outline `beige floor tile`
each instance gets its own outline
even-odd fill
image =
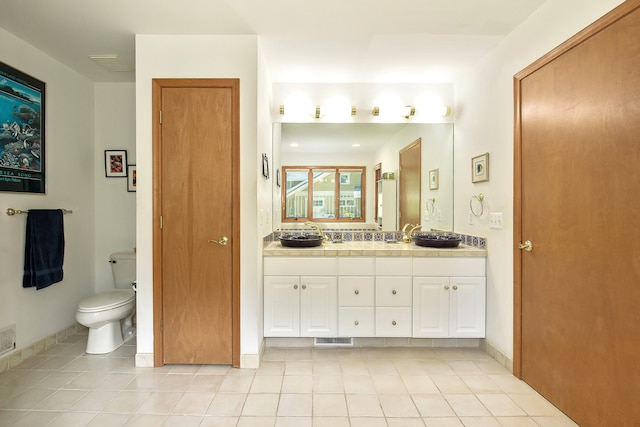
[[[157,373],[142,373],[144,374],[139,374],[124,388],[127,390],[155,390],[162,381],[166,378],[167,374],[165,373],[155,374]]]
[[[403,376],[402,379],[407,389],[410,394],[436,394],[440,392],[438,388],[429,376],[423,375],[421,376]]]
[[[422,366],[425,371],[426,375],[454,375],[455,373],[448,364],[443,361],[439,360],[429,360],[422,362]]]
[[[88,392],[83,396],[70,408],[75,411],[89,411],[98,412],[103,410],[108,403],[115,399],[119,392],[115,391],[99,390],[93,390]]]
[[[420,418],[386,418],[388,427],[425,427],[424,421]]]
[[[427,427],[465,427],[460,420],[456,417],[427,417],[422,419]]]
[[[217,393],[214,398],[205,415],[210,415],[218,417],[227,417],[240,416],[244,403],[247,397],[247,394],[237,393]]]
[[[101,372],[83,372],[72,381],[63,387],[69,389],[77,389],[92,390],[97,389],[98,385],[109,375],[109,373]]]
[[[345,393],[350,394],[377,394],[377,391],[373,382],[373,377],[369,376],[343,376],[343,381],[344,389]]]
[[[87,425],[87,427],[116,427],[125,425],[128,420],[131,416],[130,414],[103,413],[102,413],[98,413]]]
[[[264,353],[263,356],[262,360],[265,361],[285,361],[286,359],[286,349],[282,348],[267,348]]]
[[[399,376],[385,376],[377,375],[372,377],[375,389],[380,394],[408,394],[408,391],[401,377]]]
[[[301,360],[310,361],[312,360],[312,348],[289,348],[286,353],[286,361],[297,361]]]
[[[205,414],[215,395],[215,393],[205,392],[185,392],[177,402],[171,411],[172,414],[187,415],[194,415],[201,416]]]
[[[105,412],[126,413],[132,413],[151,395],[151,391],[130,391],[126,390],[121,392],[105,406],[104,410]]]
[[[136,374],[122,373],[109,373],[96,387],[105,390],[121,390],[126,389],[129,384],[133,382],[136,378]]]
[[[312,394],[281,394],[277,414],[278,417],[308,417],[312,416]]]
[[[285,375],[283,379],[281,391],[283,393],[312,393],[313,389],[313,376],[309,375]]]
[[[195,374],[168,374],[155,388],[155,390],[160,391],[174,392],[181,391],[186,391],[191,383],[195,377]]]
[[[366,362],[370,375],[400,375],[393,361],[387,360],[370,360]]]
[[[250,393],[280,393],[282,388],[283,376],[281,375],[256,375],[254,379],[250,389]]]
[[[189,385],[186,391],[189,392],[205,392],[214,393],[218,391],[225,377],[222,375],[205,375],[198,374],[194,378]]]
[[[313,366],[312,371],[313,375],[342,375],[341,362],[334,360],[317,360],[313,362]]]
[[[312,417],[276,417],[275,427],[312,427]]]
[[[518,379],[511,375],[495,375],[491,374],[487,377],[494,382],[506,393],[513,393],[524,394],[526,393],[533,394],[537,393],[530,386],[523,381]]]
[[[486,375],[470,375],[468,376],[464,375],[459,377],[467,387],[474,393],[504,393],[504,391],[493,381]]]
[[[63,412],[51,411],[31,411],[26,413],[11,424],[6,424],[7,426],[11,425],[13,427],[27,427],[44,426],[48,424],[60,415]]]
[[[198,370],[197,375],[225,375],[231,370],[230,366],[226,365],[204,365]]]
[[[209,416],[205,416],[201,422],[200,427],[236,427],[238,421],[238,417],[223,417]]]
[[[277,412],[280,394],[250,394],[248,395],[241,413],[241,417],[249,416],[250,417],[275,417]]]
[[[220,385],[218,392],[221,393],[248,393],[249,390],[253,381],[253,376],[226,376]]]
[[[377,395],[346,395],[348,413],[350,417],[385,417]]]
[[[514,401],[504,394],[475,394],[478,398],[489,411],[495,416],[501,416],[505,417],[510,416],[525,416],[526,414]]]
[[[453,361],[449,361],[448,364],[456,375],[481,375],[485,373],[478,367],[474,361],[466,360],[455,360]]]
[[[23,410],[28,409],[32,409],[39,405],[44,400],[56,392],[56,390],[52,389],[29,388],[24,392],[9,400],[2,404],[2,407],[6,409],[19,409]]]
[[[350,417],[350,427],[387,427],[387,423],[384,417],[379,418],[371,417]]]
[[[386,417],[395,417],[400,418],[405,417],[414,418],[420,416],[417,409],[409,395],[379,395],[378,397]]]
[[[202,366],[203,365],[169,365],[170,369],[169,373],[174,374],[185,374],[189,373],[194,374],[198,373]]]
[[[285,375],[297,375],[295,376],[304,375],[313,375],[313,361],[300,361],[296,360],[292,361],[287,360],[285,368]]]
[[[161,426],[164,421],[167,417],[166,415],[146,414],[134,414],[128,421],[124,426],[131,427],[156,427]]]
[[[82,374],[81,372],[70,372],[54,371],[52,373],[37,384],[37,387],[42,388],[63,388]]]
[[[509,397],[530,416],[561,416],[562,414],[559,410],[537,393],[528,393],[522,394],[514,393],[509,395]]]
[[[184,415],[168,415],[164,421],[161,426],[164,427],[198,427],[201,423],[203,418],[202,416]]]
[[[475,360],[474,362],[479,369],[485,374],[510,375],[511,373],[502,365],[493,359],[488,359],[486,360]]]
[[[530,418],[525,416],[526,417],[496,417],[496,418],[502,427],[539,427],[537,423]]]
[[[431,375],[431,379],[436,385],[442,394],[455,393],[471,393],[471,390],[467,386],[461,379],[460,377],[451,375]]]
[[[313,394],[313,416],[324,417],[339,417],[348,415],[346,403],[344,394]]]
[[[344,393],[344,389],[342,376],[338,375],[313,375],[313,393]]]
[[[399,361],[395,362],[396,368],[400,375],[405,376],[417,376],[428,375],[423,365],[423,361],[416,361],[410,360],[408,361]]]
[[[275,417],[243,417],[245,416],[239,418],[238,422],[237,427],[275,427]]]
[[[478,399],[474,394],[446,394],[444,396],[447,401],[454,411],[459,417],[490,416],[490,413]]]
[[[344,361],[340,362],[341,370],[343,375],[366,375],[370,374],[370,372],[366,362],[363,360],[354,360],[350,361]]]
[[[182,392],[166,392],[154,392],[137,408],[136,413],[143,414],[170,414],[172,410],[183,394]]]
[[[263,361],[260,366],[256,371],[256,376],[260,376],[264,375],[271,376],[280,376],[284,375],[284,370],[287,363],[280,361]]]
[[[75,412],[66,412],[62,413],[46,426],[49,427],[85,427],[97,414],[93,413]]]
[[[350,427],[349,418],[347,417],[329,417],[313,416],[313,422],[312,427]]]
[[[496,419],[492,417],[460,417],[461,421],[465,427],[501,427],[500,423]]]
[[[563,417],[533,417],[533,420],[541,427],[580,427],[575,423],[567,417],[562,416]]]
[[[414,395],[413,398],[414,403],[419,412],[422,417],[454,417],[455,413],[445,398],[439,394],[432,394],[428,395]]]

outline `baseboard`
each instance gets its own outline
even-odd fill
[[[69,337],[77,333],[86,332],[88,328],[76,323],[54,334],[48,336],[28,346],[14,350],[10,353],[0,359],[0,373],[13,368],[19,365],[30,358],[64,341]]]
[[[481,343],[481,347],[488,355],[494,359],[501,365],[506,368],[509,372],[513,373],[513,360],[511,359],[502,352],[494,345],[485,338]]]
[[[242,369],[258,369],[260,366],[262,358],[264,353],[265,347],[265,339],[263,339],[260,345],[259,349],[258,354],[241,354],[240,367]]]
[[[154,354],[152,353],[136,353],[135,358],[135,367],[138,368],[153,368],[154,366]]]
[[[436,347],[440,348],[444,347],[457,348],[455,347],[472,348],[481,348],[481,339],[458,339],[460,338],[440,339],[408,338],[354,338],[352,347],[356,348],[369,347],[427,347],[431,348]],[[309,347],[314,347],[314,338],[265,338],[265,342],[266,347],[300,348]]]

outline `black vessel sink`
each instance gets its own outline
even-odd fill
[[[453,248],[458,247],[461,241],[460,237],[454,234],[445,234],[423,233],[414,233],[413,236],[414,243],[419,246],[427,247],[442,248]]]
[[[324,236],[316,235],[284,235],[279,238],[282,246],[289,247],[314,247],[321,246],[324,240]]]

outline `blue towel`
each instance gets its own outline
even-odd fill
[[[25,256],[24,266],[23,287],[35,287],[39,290],[61,281],[63,278],[64,244],[63,210],[36,210],[30,209],[28,215],[26,229]]]

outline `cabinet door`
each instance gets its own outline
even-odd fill
[[[450,309],[449,307],[450,291],[449,277],[413,277],[413,337],[428,338],[443,338],[449,336],[449,321]]]
[[[302,276],[300,280],[300,336],[305,337],[333,337],[337,336],[338,305],[337,296],[337,281],[335,276]]]
[[[300,332],[300,305],[299,301],[300,287],[298,276],[264,276],[264,337],[298,337]]]
[[[450,280],[450,336],[458,338],[485,338],[486,307],[486,279],[483,277],[451,277]]]

